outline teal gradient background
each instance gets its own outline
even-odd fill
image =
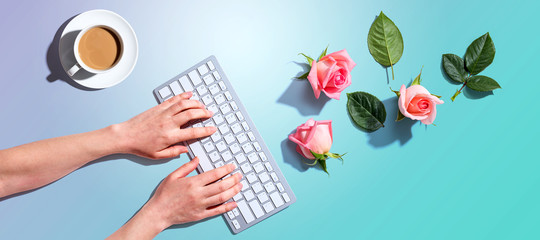
[[[538,146],[540,108],[537,103],[540,36],[538,29],[538,1],[250,1],[7,1],[3,0],[0,10],[0,115],[0,149],[42,139],[93,130],[124,121],[157,104],[152,94],[153,89],[209,55],[216,55],[299,200],[292,206],[238,235],[232,235],[221,216],[193,224],[175,226],[162,232],[156,239],[520,239],[539,239],[540,185]],[[103,239],[121,226],[145,203],[162,178],[187,161],[187,155],[163,163],[126,156],[111,156],[84,167],[45,187],[0,201],[0,239]],[[47,58],[51,42],[62,23],[79,13],[93,9],[106,9],[119,13],[133,26],[139,41],[139,59],[133,72],[123,83],[108,89],[87,92],[72,86],[51,73]],[[352,124],[346,112],[346,96],[339,100],[315,99],[307,82],[293,81],[292,77],[302,72],[300,52],[316,57],[329,43],[329,53],[346,48],[358,66],[352,71],[353,83],[345,92],[368,91],[384,102],[388,112],[385,128],[373,133],[360,132]],[[449,99],[459,86],[448,82],[441,71],[441,54],[452,53],[463,56],[468,44],[489,30],[497,50],[494,63],[482,73],[496,79],[503,87],[487,96],[467,91],[453,102]],[[289,133],[309,118],[333,121],[334,139],[333,152],[347,153],[344,164],[328,161],[330,176],[316,168],[307,168],[286,138]],[[396,123],[396,97],[388,88],[396,89],[414,79],[423,65],[423,85],[433,93],[443,96],[445,104],[438,106],[437,126],[427,126],[408,120]],[[402,32],[405,48],[402,58],[394,68],[397,79],[387,81],[387,71],[374,61],[367,48],[367,33],[372,22],[381,10],[394,21]]]

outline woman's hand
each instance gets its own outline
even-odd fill
[[[234,165],[230,164],[221,167],[192,177],[185,177],[196,168],[199,162],[197,157],[192,160],[185,164],[173,172],[164,179],[158,187],[155,193],[151,198],[135,216],[117,231],[108,239],[151,239],[168,227],[175,224],[180,224],[199,220],[224,213],[237,207],[236,202],[223,203],[239,193],[242,187],[240,181],[242,177],[239,172],[216,183],[216,181],[231,173],[234,169]]]
[[[182,128],[180,127],[193,120],[209,118],[214,114],[206,109],[200,101],[188,99],[193,95],[190,91],[176,96],[140,114],[125,122],[113,126],[120,136],[120,152],[138,155],[144,157],[154,159],[168,158],[177,156],[188,151],[186,147],[174,144],[188,140],[205,137],[212,134],[216,131],[216,127],[204,127]]]

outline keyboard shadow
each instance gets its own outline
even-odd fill
[[[302,66],[304,69],[295,76],[295,78],[291,79],[291,82],[289,86],[276,102],[283,104],[288,105],[297,109],[299,113],[303,116],[317,115],[321,112],[323,107],[330,99],[325,94],[321,92],[319,99],[316,99],[311,86],[307,79],[295,79],[304,73],[309,70],[309,65],[300,63],[294,62],[298,65]],[[308,67],[307,71],[304,65]]]

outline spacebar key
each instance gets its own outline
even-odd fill
[[[199,164],[204,172],[206,172],[212,170],[213,168],[212,164],[211,164],[210,160],[206,154],[205,151],[199,141],[197,141],[190,143],[189,146],[194,156],[199,158]]]

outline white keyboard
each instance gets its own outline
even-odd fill
[[[234,173],[241,172],[244,176],[241,182],[243,186],[242,191],[231,199],[237,202],[238,207],[223,215],[231,230],[236,234],[274,214],[284,209],[296,201],[295,196],[263,140],[259,134],[241,102],[214,56],[211,56],[155,89],[154,94],[160,103],[174,96],[187,91],[193,91],[193,98],[201,101],[214,115],[211,119],[196,122],[191,126],[216,126],[219,130],[209,137],[184,143],[189,147],[189,158],[199,157],[200,161],[198,169],[199,173],[211,170],[229,163],[235,164],[237,168]]]

